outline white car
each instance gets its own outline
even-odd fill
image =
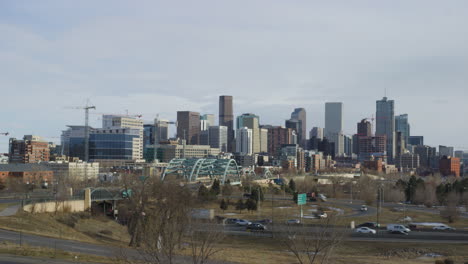
[[[372,234],[376,234],[376,230],[368,228],[369,227],[358,227],[360,228],[356,228],[355,231],[357,233]]]
[[[236,225],[242,226],[246,226],[251,224],[251,222],[246,220],[240,219],[238,221],[237,219]]]
[[[323,212],[321,213],[319,213],[318,216],[320,218],[327,218],[328,217],[327,213]]]
[[[438,225],[440,226],[435,226],[434,225],[433,230],[454,230],[456,229],[446,225]]]
[[[296,219],[289,219],[291,220],[287,220],[286,223],[286,224],[290,225],[291,224],[300,224],[300,220]]]
[[[362,205],[360,209],[362,211],[367,211],[368,209],[366,205]]]

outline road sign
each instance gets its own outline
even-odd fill
[[[298,194],[297,197],[297,203],[298,205],[302,205],[306,204],[306,200],[307,198],[305,193],[301,193],[303,194]]]

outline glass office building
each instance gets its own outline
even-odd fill
[[[89,145],[89,156],[90,160],[110,159],[117,160],[130,160],[134,159],[135,148],[139,146],[136,142],[140,139],[138,129],[123,129],[101,129],[94,132],[90,134]]]

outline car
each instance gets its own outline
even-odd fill
[[[359,225],[356,226],[357,228],[362,227],[367,227],[376,229],[376,228],[380,227],[380,225],[374,222],[367,222],[363,223]]]
[[[367,211],[368,209],[366,205],[362,205],[360,209],[360,211]]]
[[[259,223],[252,223],[248,225],[247,224],[246,230],[251,231],[265,231],[267,228],[263,225]]]
[[[290,225],[295,224],[300,224],[300,220],[296,219],[289,219],[291,220],[287,220],[286,223],[286,224]]]
[[[327,197],[326,196],[322,194],[318,194],[318,198],[323,202],[326,202],[327,201]]]
[[[366,227],[358,227],[360,228],[356,228],[355,231],[357,233],[372,234],[376,234],[376,230]]]
[[[320,218],[327,218],[328,217],[327,213],[323,212],[319,213],[316,215]]]
[[[399,224],[387,224],[387,231],[392,232],[390,233],[396,232],[400,232],[409,233],[411,230],[407,227],[403,225]]]
[[[434,225],[433,230],[447,230],[451,231],[456,230],[456,229],[446,225],[438,225],[440,226],[435,226]]]
[[[246,226],[250,224],[251,224],[251,222],[243,219],[238,219],[236,223],[236,225],[241,226]]]
[[[248,198],[246,199],[251,198],[251,194],[249,193],[244,193],[243,196],[243,198]]]

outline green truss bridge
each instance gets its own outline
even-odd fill
[[[160,178],[163,180],[170,175],[174,175],[178,178],[182,178],[189,182],[193,182],[200,181],[207,178],[212,179],[216,178],[220,180],[221,184],[224,184],[228,179],[232,185],[239,185],[241,182],[242,171],[234,159],[213,159],[209,158],[203,159],[192,158],[186,159],[183,158],[179,159],[176,158],[171,160],[168,167],[167,167]]]

